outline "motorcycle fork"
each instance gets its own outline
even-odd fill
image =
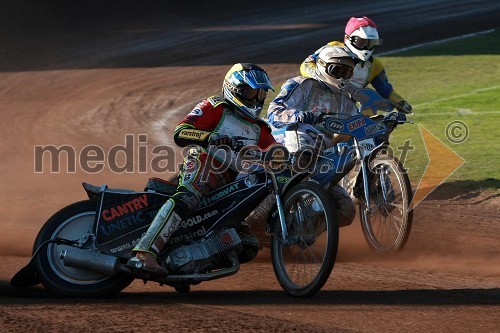
[[[277,181],[276,176],[274,172],[269,172],[273,185],[275,191],[275,195],[278,212],[280,223],[281,230],[282,234],[282,240],[285,244],[286,243],[288,236],[283,204],[282,200],[281,195]]]
[[[369,189],[367,163],[365,158],[363,157],[361,149],[357,139],[355,137],[354,139],[354,143],[356,154],[356,159],[359,161],[362,174],[363,188],[365,203],[366,203],[365,208],[364,207],[366,213],[370,213],[370,207],[369,209],[370,203],[370,198]]]
[[[287,229],[286,220],[282,198],[280,188],[277,181],[276,176],[274,172],[270,171],[269,173],[272,181],[275,193],[276,202],[280,224],[281,233],[281,237],[280,241],[283,245],[287,246],[294,243],[294,240],[289,238]]]

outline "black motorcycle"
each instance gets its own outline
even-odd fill
[[[160,207],[169,199],[176,189],[175,185],[157,178],[150,179],[144,191],[138,191],[109,188],[105,185],[99,187],[83,183],[89,199],[71,204],[53,215],[45,224],[36,238],[33,255],[29,263],[13,277],[11,284],[15,286],[28,286],[40,283],[51,292],[61,296],[84,297],[106,297],[116,294],[125,288],[135,279],[149,280],[174,287],[179,292],[189,292],[191,285],[235,274],[239,269],[243,244],[237,231],[243,220],[271,194],[275,196],[275,202],[267,217],[265,225],[266,231],[271,237],[271,256],[275,274],[283,289],[291,296],[308,297],[319,291],[328,279],[335,263],[338,244],[338,226],[331,200],[320,185],[307,179],[308,173],[291,174],[288,151],[280,145],[265,152],[243,148],[240,152],[243,163],[261,166],[257,168],[250,168],[233,182],[215,190],[203,197],[194,216],[181,222],[179,228],[171,237],[165,248],[158,256],[158,262],[168,270],[169,274],[165,277],[149,277],[125,267],[131,251],[145,233]]]

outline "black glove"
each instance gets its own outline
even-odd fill
[[[300,112],[298,117],[299,121],[300,122],[304,124],[310,124],[312,125],[316,123],[318,119],[318,118],[313,112],[309,111],[304,111],[306,112]]]
[[[412,109],[412,106],[407,102],[403,100],[404,101],[400,101],[399,104],[400,107],[402,112],[407,113],[411,113]]]
[[[209,140],[209,144],[212,145],[219,146],[224,145],[228,146],[232,148],[233,146],[233,140],[230,136],[223,134],[217,133],[213,133],[212,135],[211,133]]]

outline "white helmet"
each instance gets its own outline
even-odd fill
[[[323,82],[329,86],[332,86],[336,88],[343,88],[345,81],[349,80],[352,76],[357,59],[354,56],[349,50],[342,46],[332,46],[328,45],[323,48],[318,55],[317,62],[316,61],[315,79]]]
[[[376,45],[382,45],[382,39],[379,39],[377,28],[373,21],[365,16],[359,18],[351,17],[345,28],[345,35],[344,42],[348,49],[356,55],[361,61],[367,61],[371,56]]]

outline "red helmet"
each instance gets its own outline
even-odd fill
[[[373,21],[364,15],[363,17],[351,17],[345,28],[345,37],[344,42],[348,49],[356,55],[361,61],[366,61],[370,58],[376,45],[382,45],[382,39],[379,38],[377,27]]]

